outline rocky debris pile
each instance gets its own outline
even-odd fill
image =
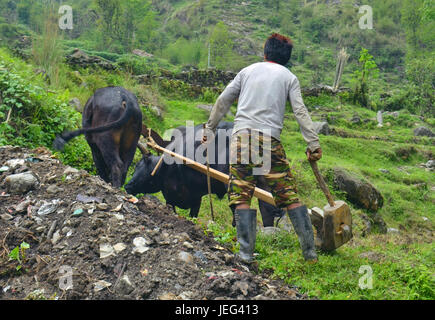
[[[212,234],[206,235],[201,227],[174,214],[173,210],[149,195],[139,200],[113,188],[98,177],[92,176],[84,171],[64,166],[44,148],[31,151],[16,147],[0,147],[0,299],[230,299],[300,299],[307,298],[282,282],[252,272],[235,258],[232,252],[215,241]]]
[[[75,67],[81,68],[98,67],[102,68],[102,69],[111,71],[116,69],[116,66],[104,59],[100,57],[94,56],[90,56],[81,50],[76,48],[71,54],[66,57],[67,63]]]

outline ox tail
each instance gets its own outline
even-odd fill
[[[61,151],[63,150],[65,145],[72,139],[86,133],[90,134],[95,133],[99,133],[107,131],[113,129],[118,129],[125,125],[133,115],[134,109],[134,104],[130,101],[128,101],[126,97],[122,94],[122,104],[124,108],[125,106],[125,111],[120,119],[103,126],[95,128],[88,128],[84,129],[84,128],[74,131],[66,132],[59,136],[57,136],[53,143],[54,149]]]

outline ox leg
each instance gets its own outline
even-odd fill
[[[192,207],[191,206],[190,213],[190,217],[195,218],[197,218],[198,217],[201,204],[201,197],[197,202],[196,201]]]
[[[117,144],[113,140],[110,135],[107,137],[105,137],[103,145],[100,149],[105,163],[108,168],[110,168],[111,181],[113,188],[120,188],[122,185],[122,176],[123,162],[119,156],[119,148]]]
[[[128,171],[129,168],[134,158],[136,151],[136,147],[134,147],[127,151],[124,157],[122,153],[121,152],[120,158],[121,158],[123,163],[122,170],[121,183],[124,184]]]
[[[110,182],[110,175],[108,169],[106,165],[103,157],[100,151],[96,145],[95,144],[89,143],[91,149],[94,162],[97,170],[97,174],[106,182]]]
[[[137,145],[139,140],[141,131],[141,127],[138,127],[135,132],[134,130],[129,130],[122,136],[119,155],[123,163],[122,175],[121,180],[122,184],[124,184],[129,168],[133,160],[137,149]]]

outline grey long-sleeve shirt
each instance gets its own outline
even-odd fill
[[[227,112],[236,99],[238,98],[238,107],[234,122],[234,127],[233,134],[243,129],[255,129],[269,132],[275,138],[279,140],[283,127],[285,109],[287,100],[290,101],[294,114],[300,126],[301,132],[304,139],[307,142],[309,150],[314,151],[320,148],[319,138],[313,127],[313,123],[307,109],[304,104],[298,79],[290,70],[283,66],[275,63],[268,62],[254,63],[240,71],[234,79],[226,88],[217,100],[213,108],[208,122],[206,128],[214,132],[218,124]]]

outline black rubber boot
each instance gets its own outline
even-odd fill
[[[253,262],[254,259],[253,254],[255,249],[256,237],[257,211],[252,209],[240,209],[235,211],[235,215],[237,234],[237,238],[240,245],[240,250],[238,255],[244,262],[249,263]]]
[[[295,231],[298,236],[302,251],[304,257],[306,261],[313,262],[317,262],[317,255],[315,249],[314,239],[314,235],[310,218],[308,214],[307,206],[302,206],[288,211],[287,212],[292,223]]]

